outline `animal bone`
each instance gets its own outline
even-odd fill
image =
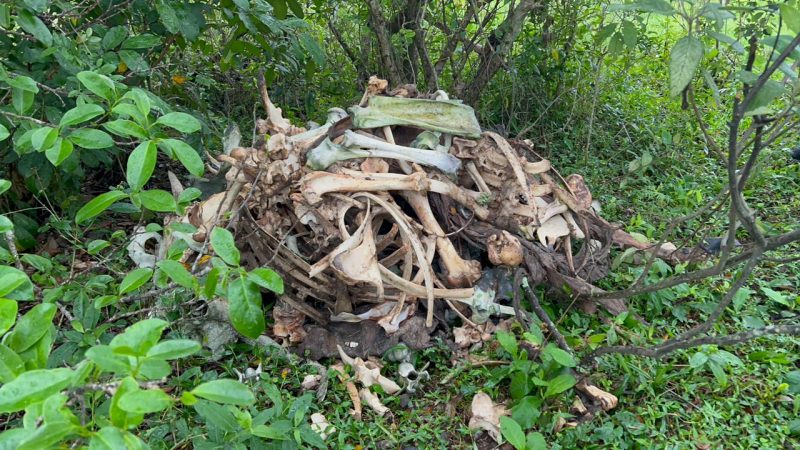
[[[472,286],[481,276],[481,267],[478,261],[462,259],[434,216],[426,196],[416,192],[405,192],[404,196],[414,210],[422,225],[428,232],[436,237],[436,245],[438,253],[445,270],[444,277],[449,287],[465,287]]]
[[[434,192],[448,196],[465,207],[472,209],[476,216],[484,220],[488,218],[490,213],[487,209],[477,203],[481,193],[460,188],[449,182],[428,179],[422,171],[409,175],[386,173],[374,173],[370,174],[344,170],[343,173],[334,173],[317,171],[309,173],[301,179],[301,190],[309,204],[315,205],[321,202],[324,194],[335,192],[377,192],[391,190],[422,192]]]

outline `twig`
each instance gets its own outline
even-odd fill
[[[708,336],[687,340],[674,341],[668,346],[643,347],[637,346],[611,346],[601,348],[583,358],[583,364],[589,363],[595,357],[611,353],[648,357],[657,359],[676,350],[692,348],[703,345],[716,345],[721,346],[738,344],[766,336],[777,335],[795,335],[800,334],[800,323],[793,324],[770,325],[752,330],[723,336]]]
[[[48,122],[37,119],[32,117],[20,115],[6,111],[0,110],[0,114],[13,118],[21,120],[25,120],[33,122],[39,125],[50,126],[54,126]]]
[[[539,319],[544,323],[552,337],[554,338],[558,346],[563,350],[572,353],[572,350],[566,341],[564,337],[558,330],[556,326],[544,310],[541,305],[538,298],[530,285],[526,280],[522,283],[524,288],[525,288],[533,309]],[[526,252],[525,257],[525,261],[528,268],[529,276],[530,278],[534,272],[535,263],[531,254]]]
[[[4,234],[7,245],[14,261],[15,265],[18,269],[22,271],[23,267],[16,247],[15,238],[13,230],[7,230]]]

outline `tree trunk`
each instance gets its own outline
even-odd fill
[[[516,6],[511,8],[503,22],[494,30],[480,56],[480,63],[471,81],[463,86],[458,93],[459,97],[469,104],[475,105],[482,91],[502,65],[510,52],[516,39],[522,30],[523,25],[527,16],[532,10],[541,5],[535,0],[521,0]]]
[[[416,18],[412,26],[414,33],[413,43],[420,59],[425,79],[427,90],[432,92],[439,89],[438,84],[437,74],[428,53],[423,31],[421,25],[424,19],[425,11],[427,2],[424,0],[420,3]]]
[[[404,75],[401,73],[397,64],[394,49],[391,42],[391,35],[387,26],[386,20],[379,0],[366,0],[370,15],[373,30],[377,38],[381,62],[383,67],[380,75],[385,76],[389,81],[391,85],[396,85],[404,82]]]

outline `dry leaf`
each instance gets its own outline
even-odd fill
[[[491,437],[497,442],[501,443],[500,432],[500,417],[509,415],[509,411],[502,405],[495,405],[489,396],[482,392],[477,392],[474,397],[471,404],[471,417],[468,425],[470,429],[482,429],[488,432]]]
[[[273,309],[273,317],[274,321],[273,332],[274,336],[284,338],[288,338],[289,342],[294,343],[302,342],[306,336],[306,332],[303,326],[305,320],[305,316],[302,312],[295,309],[286,303],[279,300]]]
[[[311,390],[316,388],[319,384],[321,380],[322,376],[319,374],[307,374],[304,378],[301,384],[302,390]]]

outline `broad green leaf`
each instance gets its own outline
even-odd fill
[[[143,420],[144,414],[140,413],[131,413],[119,407],[120,398],[127,394],[140,390],[138,383],[131,377],[125,377],[120,383],[117,390],[112,398],[109,410],[109,414],[112,424],[123,429],[129,429],[138,426]]]
[[[130,326],[122,333],[115,336],[108,345],[117,353],[133,356],[143,356],[159,341],[163,331],[169,323],[160,319],[145,319]]]
[[[7,216],[0,214],[0,233],[5,233],[9,231],[13,231],[14,225],[12,221]]]
[[[680,94],[686,87],[690,83],[703,56],[704,48],[702,41],[693,36],[685,36],[674,44],[670,54],[670,95],[674,97]]]
[[[152,175],[156,164],[157,154],[157,147],[154,142],[149,140],[141,143],[135,148],[128,158],[126,170],[126,178],[132,190],[137,191],[142,189]]]
[[[135,51],[131,50],[120,50],[118,54],[120,58],[127,66],[130,71],[135,72],[141,72],[149,70],[149,65],[139,53]]]
[[[120,297],[116,295],[106,295],[98,297],[94,300],[94,307],[98,310],[102,308],[110,305],[115,304],[120,300]]]
[[[100,239],[90,241],[87,245],[87,252],[91,255],[95,255],[106,248],[110,246],[110,242]]]
[[[713,361],[709,361],[708,365],[707,365],[715,377],[719,385],[723,388],[727,386],[728,382],[728,377],[723,367]]]
[[[229,317],[234,328],[243,335],[255,339],[265,330],[264,312],[261,307],[262,304],[261,293],[257,285],[244,278],[240,277],[229,282],[227,292],[227,297],[229,304]]]
[[[273,6],[273,12],[276,18],[282,20],[286,19],[288,10],[288,6],[286,0],[272,0],[268,2]]]
[[[23,0],[25,5],[39,13],[46,11],[47,7],[51,1],[48,0]]]
[[[775,302],[790,308],[793,306],[791,301],[789,297],[780,292],[774,290],[767,287],[762,286],[760,289],[764,295],[765,295],[770,299]]]
[[[0,266],[0,298],[5,297],[20,300],[30,300],[33,296],[32,285],[27,275],[22,271],[10,266]],[[18,295],[11,294],[20,289],[27,291],[29,287],[30,285],[30,296],[21,299],[16,297],[20,296]],[[21,291],[17,294],[25,293]]]
[[[242,383],[238,381],[230,379],[221,379],[207,382],[195,387],[191,392],[194,396],[219,403],[246,406],[255,403],[255,397],[248,387]]]
[[[128,33],[127,29],[123,26],[116,26],[109,29],[103,37],[101,43],[102,47],[106,50],[110,50],[115,48],[121,44],[126,38]]]
[[[5,337],[4,342],[11,349],[18,353],[24,352],[34,346],[45,334],[49,333],[51,325],[57,309],[56,305],[49,303],[41,303],[32,308],[18,320],[16,325],[12,331]]]
[[[621,32],[625,45],[630,49],[634,48],[637,42],[638,31],[634,23],[627,20],[625,20],[622,25]]]
[[[46,150],[45,154],[47,158],[53,165],[57,167],[73,153],[74,147],[71,141],[59,138],[54,145]]]
[[[703,352],[695,352],[690,359],[689,363],[691,368],[699,368],[703,366],[708,360],[708,355]]]
[[[83,104],[71,109],[64,113],[59,123],[60,127],[66,127],[82,123],[92,119],[105,113],[105,110],[100,105],[94,104]]]
[[[296,0],[285,0],[289,8],[295,16],[302,19],[304,15],[301,4]]]
[[[131,371],[131,367],[128,356],[117,354],[107,345],[97,345],[87,350],[85,354],[87,358],[99,367],[102,371],[120,374],[127,374]]]
[[[145,115],[142,115],[141,111],[133,104],[129,103],[119,103],[112,108],[112,112],[118,116],[123,117],[128,117],[133,119],[137,123],[142,126],[146,126]]]
[[[251,281],[262,287],[278,294],[283,294],[284,290],[284,286],[282,278],[277,273],[270,269],[266,268],[255,268],[247,274],[247,278]]]
[[[500,430],[504,438],[517,450],[525,450],[526,442],[525,434],[519,424],[512,418],[505,416],[500,416]]]
[[[200,400],[193,405],[195,410],[199,416],[203,418],[209,428],[215,428],[227,432],[233,432],[241,429],[232,413],[228,410],[221,407],[217,404],[206,401]],[[252,433],[255,435],[255,428]]]
[[[4,344],[0,344],[0,383],[8,383],[17,377],[17,376],[25,371],[24,363],[18,354]]]
[[[111,191],[100,195],[93,199],[81,208],[77,213],[75,219],[76,223],[80,224],[95,217],[100,214],[113,204],[122,199],[128,197],[128,194],[121,191]]]
[[[8,130],[4,125],[0,124],[0,141],[2,141],[4,140],[10,136],[10,132]]]
[[[185,189],[181,193],[178,198],[178,204],[184,205],[189,203],[201,197],[202,193],[198,188],[190,187]]]
[[[146,130],[134,122],[126,119],[117,119],[117,120],[106,122],[103,125],[107,130],[116,135],[124,137],[132,137],[140,139],[146,139],[148,134]]]
[[[566,374],[562,374],[548,381],[548,386],[544,396],[549,397],[559,394],[566,391],[571,388],[576,384],[576,380],[572,375]]]
[[[143,358],[138,369],[138,377],[148,380],[160,380],[169,376],[172,370],[172,366],[165,360],[156,358]]]
[[[172,128],[183,133],[192,133],[201,129],[201,123],[194,117],[188,114],[180,112],[172,112],[162,116],[157,119],[156,123]]]
[[[542,398],[538,396],[526,396],[516,402],[512,409],[512,413],[511,417],[525,429],[528,429],[532,427],[541,414],[540,408],[542,403]]]
[[[178,34],[181,28],[181,22],[172,6],[166,2],[161,1],[156,3],[156,9],[158,13],[160,22],[161,22],[170,34]]]
[[[35,80],[26,76],[20,75],[6,80],[11,87],[35,94],[39,92],[39,88]]]
[[[565,351],[559,348],[553,344],[548,344],[543,351],[543,353],[548,355],[557,363],[564,367],[574,367],[577,365],[572,355]]]
[[[194,340],[177,339],[175,340],[169,340],[158,343],[147,352],[147,357],[159,359],[169,360],[182,358],[193,354],[201,349],[201,345]]]
[[[211,299],[215,297],[216,293],[216,289],[223,269],[220,267],[213,267],[206,277],[203,290],[204,295],[207,299]]]
[[[92,435],[89,441],[89,450],[110,450],[123,449],[127,448],[122,432],[118,428],[111,426],[106,426],[101,429]]]
[[[7,29],[11,27],[11,17],[10,15],[11,5],[7,4],[0,4],[0,27]],[[0,70],[0,76],[4,75],[4,71]],[[0,439],[0,443],[4,443],[3,439]]]
[[[788,424],[787,428],[790,435],[795,436],[800,436],[800,419],[792,419]]]
[[[0,179],[0,194],[2,194],[9,190],[12,185],[12,183],[8,180],[4,179]]]
[[[766,108],[778,97],[784,93],[784,88],[783,84],[774,80],[767,80],[766,82],[756,94],[752,101],[748,106],[747,115],[758,114],[761,109]]]
[[[518,344],[516,338],[513,334],[506,332],[498,332],[496,335],[498,341],[504,350],[513,356],[517,355],[518,348]]]
[[[0,296],[14,300],[33,300],[33,284],[27,274],[14,267],[8,266],[0,266]]]
[[[136,290],[149,281],[153,274],[153,269],[143,267],[135,269],[126,275],[119,287],[119,296]]]
[[[735,38],[729,36],[722,33],[716,32],[712,30],[706,30],[706,34],[711,37],[723,43],[727,44],[735,51],[740,54],[745,52],[744,46]]]
[[[673,15],[675,13],[675,9],[665,0],[639,0],[626,4],[614,4],[608,9],[611,11],[635,11],[653,13],[669,16]]]
[[[107,133],[101,130],[85,128],[81,128],[73,131],[67,138],[74,144],[85,149],[101,149],[111,147],[114,145],[113,138]]]
[[[269,425],[257,425],[252,428],[252,433],[253,435],[273,440],[291,440],[290,434],[293,427],[292,423],[284,419],[274,421]]]
[[[191,146],[180,140],[174,139],[163,139],[158,143],[168,149],[171,154],[175,155],[178,159],[191,174],[199,177],[203,175],[204,171],[204,164],[199,154]]]
[[[48,259],[39,255],[31,254],[25,254],[20,257],[21,261],[33,267],[40,272],[47,273],[52,270],[52,262]]]
[[[511,381],[509,385],[509,392],[512,398],[516,400],[520,399],[527,395],[530,391],[530,387],[528,381],[528,374],[524,371],[514,371],[511,375]]]
[[[58,129],[46,126],[43,126],[32,133],[31,138],[31,143],[34,149],[38,151],[43,151],[50,148],[57,141],[59,134]]]
[[[167,191],[156,189],[154,190],[148,190],[140,192],[140,198],[144,207],[152,211],[161,212],[176,212],[177,204],[173,195]]]
[[[210,241],[213,248],[214,252],[228,264],[232,266],[238,266],[240,262],[240,254],[238,249],[235,244],[234,238],[230,231],[220,226],[215,226],[211,232]]]
[[[51,47],[53,44],[53,37],[50,31],[44,23],[40,19],[24,9],[19,9],[18,11],[17,22],[23,30],[32,35],[39,41],[47,47]]]
[[[172,403],[172,399],[161,389],[148,389],[146,390],[134,390],[122,395],[117,405],[121,409],[129,413],[138,414],[144,414],[158,412],[170,407]]]
[[[28,349],[19,353],[25,364],[26,370],[41,369],[46,368],[48,359],[53,345],[55,328],[51,326],[48,326],[43,336]]]
[[[12,88],[12,105],[18,114],[24,114],[32,107],[35,95],[33,92],[28,91],[17,88]]]
[[[149,97],[145,91],[139,88],[134,88],[127,92],[124,96],[124,98],[129,98],[133,100],[136,106],[136,107],[143,117],[147,117],[151,110],[151,102]]]
[[[187,406],[191,406],[197,404],[198,400],[194,395],[187,391],[184,391],[182,394],[180,399],[183,404]]]
[[[179,285],[188,289],[194,289],[197,282],[195,278],[180,262],[172,260],[162,260],[157,263],[158,267],[168,275],[170,279]]]
[[[526,450],[547,450],[548,448],[547,443],[543,435],[539,432],[531,432],[527,434],[526,443]]]
[[[13,326],[16,321],[18,309],[18,305],[16,301],[4,298],[0,298],[0,336],[4,335]]]
[[[31,404],[43,400],[68,386],[73,376],[73,371],[65,368],[47,370],[43,369],[24,372],[10,382],[0,387],[0,413],[9,413],[19,411]]]
[[[19,445],[16,450],[37,450],[55,448],[56,444],[63,441],[69,436],[77,432],[77,425],[58,416],[58,420],[48,421],[45,418],[45,423],[39,427],[23,441]]]
[[[792,394],[796,394],[800,393],[800,370],[794,370],[786,374],[785,381],[789,388],[787,392]]]
[[[786,3],[782,3],[780,7],[781,16],[785,24],[792,32],[796,33],[800,33],[800,11],[796,8]]]
[[[134,36],[124,41],[121,48],[124,49],[150,49],[155,46],[159,45],[161,41],[160,37],[150,34],[139,34],[141,35]]]
[[[77,77],[84,87],[100,97],[112,102],[116,96],[116,91],[114,83],[111,79],[104,75],[89,71],[78,72]]]

